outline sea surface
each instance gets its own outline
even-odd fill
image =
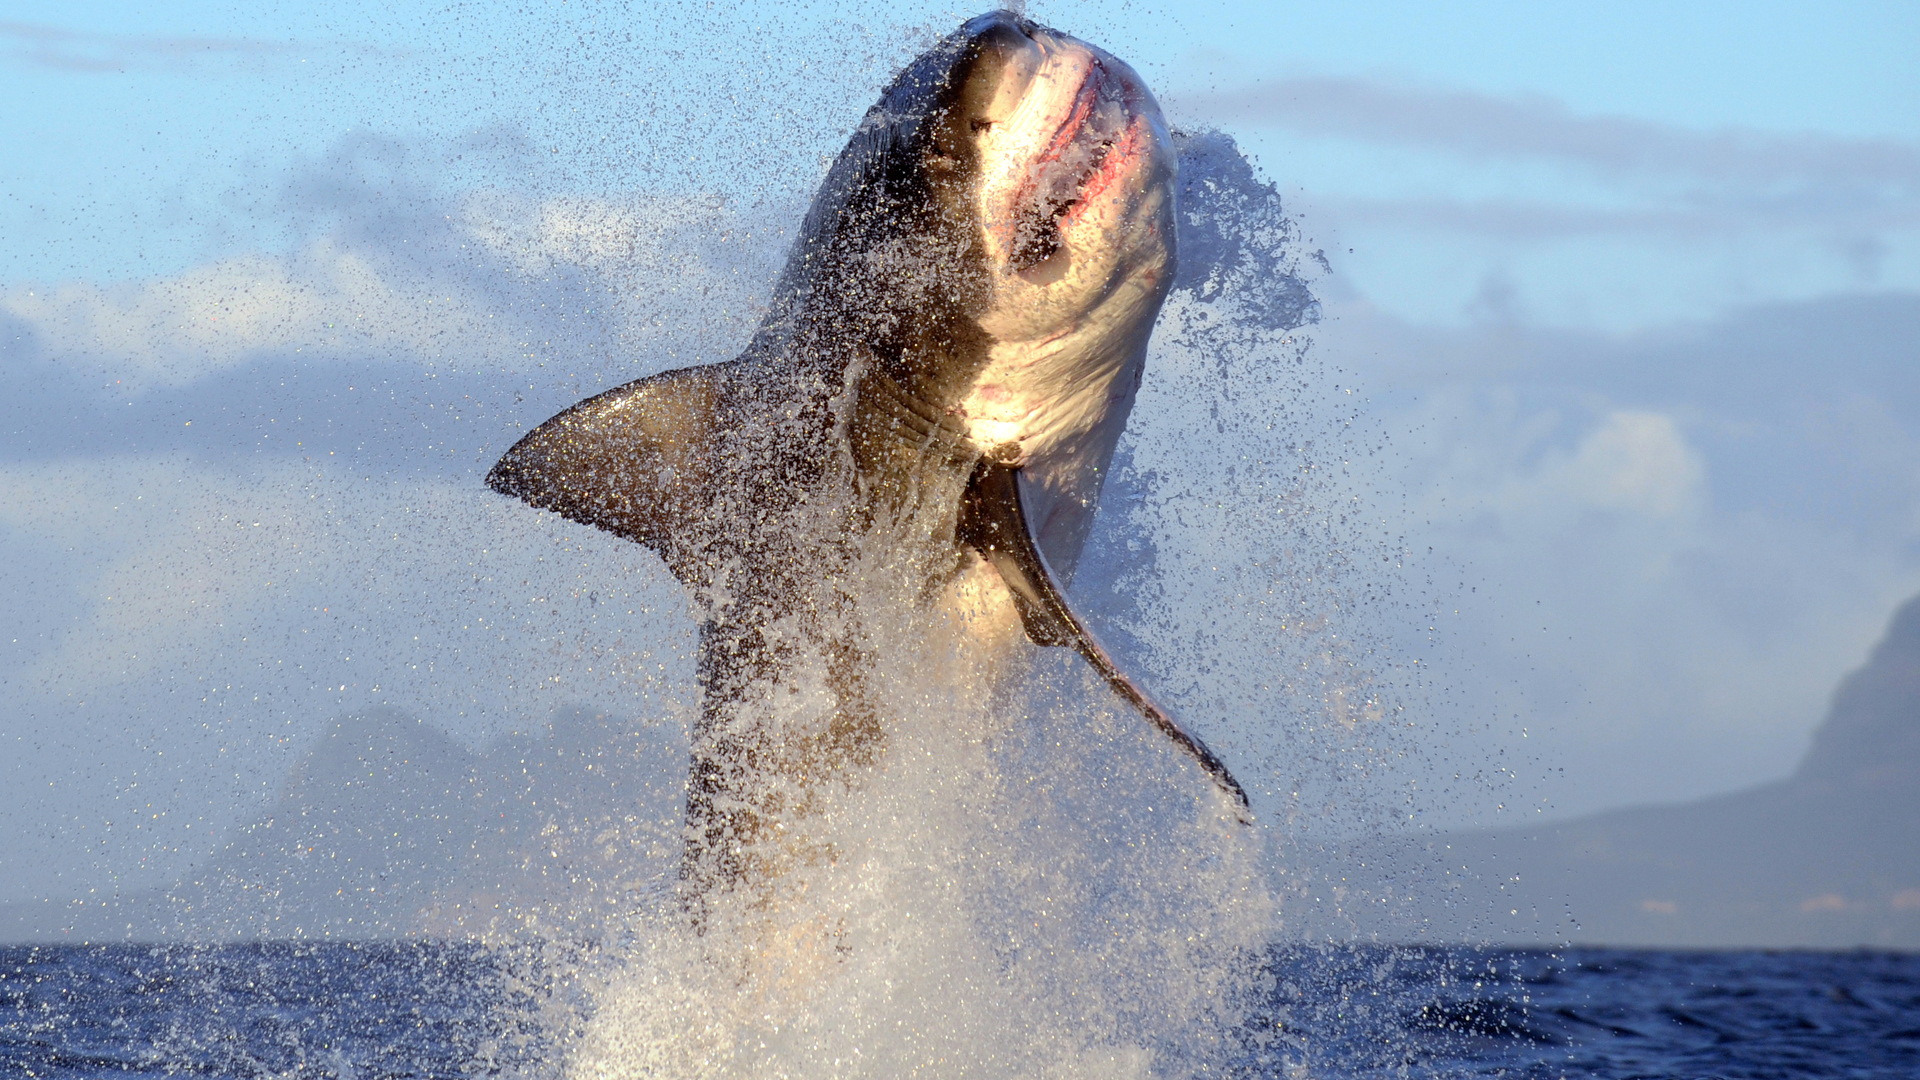
[[[1261,1077],[1920,1078],[1920,955],[1873,952],[1693,952],[1587,949],[1552,951],[1366,947],[1276,949],[1261,979],[1232,1076]],[[561,983],[537,973],[565,965],[554,958],[492,952],[466,945],[329,943],[208,946],[25,946],[0,948],[0,1077],[410,1077],[559,1076],[569,1027]]]

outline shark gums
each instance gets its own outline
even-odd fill
[[[1219,760],[1121,673],[1065,601],[1061,587],[1083,548],[1106,469],[1135,398],[1153,325],[1174,276],[1174,150],[1158,106],[1132,69],[1104,51],[1004,11],[977,17],[906,67],[869,111],[825,179],[773,292],[771,309],[746,350],[734,361],[654,375],[589,398],[532,430],[488,474],[493,489],[651,547],[695,595],[703,620],[698,669],[704,697],[694,740],[682,877],[698,892],[732,888],[780,873],[821,785],[854,782],[885,753],[889,725],[866,676],[882,643],[863,625],[854,577],[884,566],[907,603],[952,612],[962,633],[1013,646],[1019,628],[1034,644],[1075,648],[1129,704],[1200,764],[1244,820],[1247,797]],[[805,674],[829,691],[799,721],[779,704]]]

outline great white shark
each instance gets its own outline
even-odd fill
[[[738,359],[646,377],[584,400],[533,429],[501,458],[486,479],[495,490],[651,547],[694,594],[703,619],[698,666],[704,701],[694,737],[683,876],[699,887],[722,887],[776,871],[788,828],[807,813],[811,786],[854,775],[878,759],[888,732],[863,676],[883,644],[862,631],[854,576],[885,546],[909,603],[987,611],[964,625],[987,634],[996,618],[1040,645],[1075,648],[1123,699],[1196,761],[1246,820],[1248,798],[1220,760],[1125,675],[1071,607],[1061,586],[1081,555],[1105,475],[1141,382],[1150,334],[1175,273],[1175,149],[1157,103],[1132,68],[1101,49],[1003,10],[975,18],[905,67],[866,115],[824,179],[774,288],[769,312]],[[806,674],[831,691],[810,722],[797,724],[778,706]]]

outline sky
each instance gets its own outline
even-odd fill
[[[339,711],[388,701],[477,743],[576,702],[684,714],[688,623],[659,568],[611,540],[532,525],[476,484],[515,426],[634,373],[730,354],[796,211],[890,71],[971,12],[924,5],[337,4],[304,6],[53,4],[28,0],[0,19],[0,350],[18,387],[0,443],[9,712],[0,713],[14,800],[0,864],[37,866],[0,899],[162,883],[273,793],[290,760]],[[1831,694],[1920,576],[1920,11],[1898,4],[1322,5],[1052,3],[1028,13],[1108,47],[1141,70],[1179,126],[1228,130],[1275,184],[1328,269],[1315,280],[1324,318],[1311,329],[1321,416],[1353,416],[1370,529],[1411,553],[1397,570],[1427,614],[1382,631],[1432,649],[1422,709],[1449,762],[1503,759],[1511,779],[1438,797],[1436,818],[1485,822],[1520,808],[1553,816],[1736,789],[1790,772]]]

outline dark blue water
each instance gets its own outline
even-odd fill
[[[389,1077],[439,1078],[537,1073],[555,1046],[536,996],[513,977],[515,965],[473,946],[435,944],[283,944],[213,946],[0,947],[0,1076],[67,1077],[199,1076],[214,1077],[316,1076],[360,1080]]]
[[[1257,1075],[1572,1078],[1920,1078],[1920,955],[1877,952],[1690,952],[1637,950],[1493,951],[1372,948],[1283,952],[1274,959],[1270,1005],[1249,1036]]]
[[[1349,948],[1278,951],[1271,959],[1237,1072],[1248,1077],[1535,1077],[1920,1078],[1920,956],[1883,953],[1694,953],[1620,950],[1518,951]],[[350,1078],[554,1075],[559,1069],[568,1011],[552,1007],[553,980],[528,976],[529,959],[453,945],[273,945],[208,947],[17,947],[0,949],[0,1076],[53,1077],[207,1076],[218,1077],[317,1076]]]

